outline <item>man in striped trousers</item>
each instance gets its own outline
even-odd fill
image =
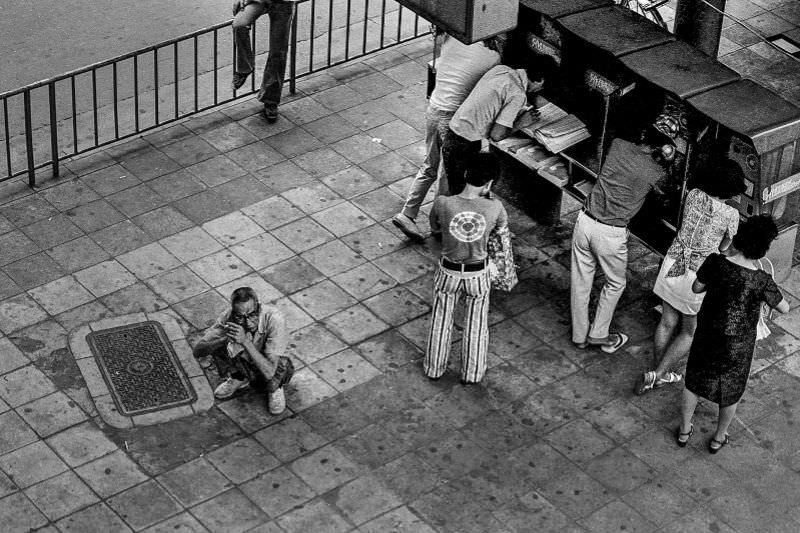
[[[490,283],[487,261],[487,240],[493,229],[507,226],[507,214],[501,202],[490,195],[492,180],[490,154],[478,154],[466,174],[466,186],[460,194],[453,196],[437,196],[430,214],[430,225],[434,235],[441,235],[442,249],[440,264],[434,280],[434,299],[430,332],[423,366],[425,374],[431,379],[438,379],[446,372],[451,342],[454,310],[463,294],[466,307],[462,351],[461,383],[465,384],[478,383],[485,373],[488,347],[488,318]]]

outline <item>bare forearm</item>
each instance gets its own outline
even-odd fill
[[[248,340],[244,345],[246,351],[249,357],[252,362],[266,378],[272,377],[275,373],[278,362],[278,356],[268,353],[262,353],[256,348],[252,341]]]

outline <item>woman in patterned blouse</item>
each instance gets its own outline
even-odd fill
[[[665,256],[653,290],[663,301],[663,312],[654,337],[654,369],[643,373],[638,381],[634,393],[641,395],[653,388],[681,381],[683,374],[669,370],[688,352],[692,342],[697,322],[697,317],[704,295],[693,293],[692,288],[698,268],[710,254],[717,251],[725,252],[738,228],[739,212],[723,202],[745,191],[745,185],[742,171],[737,162],[725,159],[715,168],[703,173],[702,183],[688,193],[684,206],[683,220],[677,235]]]

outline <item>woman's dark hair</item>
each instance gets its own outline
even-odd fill
[[[529,80],[537,82],[546,82],[554,78],[559,68],[558,64],[552,56],[543,54],[533,54],[526,63],[525,69]]]
[[[237,304],[246,302],[252,300],[258,302],[257,296],[254,290],[250,287],[240,287],[233,291],[231,298],[231,305],[233,306]]]
[[[768,215],[758,215],[750,218],[740,225],[737,233],[733,238],[732,245],[747,258],[752,260],[759,259],[765,256],[772,242],[778,235],[778,228],[773,218]]]
[[[489,152],[480,152],[469,155],[467,162],[467,169],[465,173],[465,181],[469,184],[478,187],[482,187],[491,180],[495,179],[497,174],[498,161],[495,155]]]
[[[740,165],[734,161],[726,157],[707,166],[703,172],[697,184],[697,188],[712,196],[727,200],[745,192],[746,188],[745,181],[745,177]]]

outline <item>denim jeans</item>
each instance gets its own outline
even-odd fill
[[[442,147],[442,161],[447,180],[450,195],[456,195],[462,192],[466,184],[465,177],[468,165],[472,156],[481,151],[481,141],[470,141],[453,132],[449,127],[447,133],[444,137]]]
[[[246,379],[257,382],[263,382],[270,393],[282,387],[290,381],[294,373],[294,366],[290,358],[283,356],[279,357],[275,372],[272,376],[265,376],[251,363],[241,356],[231,358],[227,351],[227,338],[220,337],[199,342],[194,349],[195,358],[209,356],[213,358],[219,377],[223,379],[236,374],[238,379]]]
[[[292,23],[296,10],[296,3],[278,0],[261,0],[248,3],[245,7],[235,15],[233,22],[234,42],[236,53],[236,60],[235,71],[240,74],[255,72],[255,58],[250,37],[250,28],[260,16],[266,13],[270,19],[269,51],[257,99],[267,106],[272,108],[277,107],[280,101],[283,82],[285,74]]]

